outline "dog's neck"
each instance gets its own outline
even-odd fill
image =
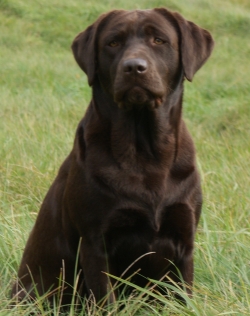
[[[164,161],[164,164],[170,164],[176,158],[178,146],[179,129],[181,121],[181,109],[183,88],[183,84],[181,83],[175,93],[169,96],[159,108],[151,109],[146,107],[138,109],[135,105],[131,110],[120,109],[117,104],[113,101],[112,97],[105,93],[100,85],[96,83],[93,89],[93,94],[92,105],[95,117],[98,117],[98,124],[108,126],[110,131],[110,137],[111,151],[114,158],[121,167],[129,168],[140,165],[140,160],[148,159],[153,163],[160,164]]]

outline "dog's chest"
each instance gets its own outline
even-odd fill
[[[164,194],[166,187],[167,175],[151,167],[150,170],[143,169],[139,170],[136,168],[118,168],[110,167],[104,167],[99,169],[98,176],[110,191],[111,191],[117,196],[122,197],[133,200],[135,199],[144,203],[154,204],[160,202]]]

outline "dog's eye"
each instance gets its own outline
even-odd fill
[[[115,47],[119,46],[119,42],[115,40],[111,41],[108,45],[111,47]]]
[[[154,43],[158,45],[161,45],[165,42],[159,38],[155,38],[154,41]]]

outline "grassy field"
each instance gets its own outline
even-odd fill
[[[187,18],[210,30],[216,40],[216,47],[210,60],[195,76],[193,83],[185,83],[184,115],[196,143],[199,165],[203,182],[204,202],[203,211],[196,238],[194,298],[184,307],[176,302],[158,297],[158,304],[148,304],[141,294],[127,301],[121,315],[250,315],[250,82],[249,78],[250,64],[250,0],[244,0],[142,0],[137,2],[130,0],[97,1],[63,0],[0,0],[0,180],[0,315],[26,315],[35,307],[30,305],[9,310],[9,290],[15,277],[25,243],[45,194],[55,176],[60,165],[72,147],[75,129],[86,108],[91,95],[86,78],[74,61],[70,48],[71,43],[75,35],[96,19],[100,13],[115,8],[147,8],[163,6],[178,11]],[[82,311],[81,315],[99,315],[93,306],[93,310]],[[38,304],[36,315],[50,315]],[[117,315],[116,306],[108,314]],[[70,315],[77,315],[71,308]],[[55,307],[54,315],[60,315]]]

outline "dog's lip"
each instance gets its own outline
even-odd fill
[[[147,100],[150,101],[155,101],[157,107],[163,103],[163,94],[158,92],[155,92],[147,88],[137,85],[134,86],[127,89],[123,89],[123,90],[118,92],[114,94],[114,101],[118,103],[120,103],[124,100],[126,99],[126,95],[127,95],[134,90],[144,91],[146,96],[148,96]],[[138,102],[138,104],[139,104],[144,102]]]
[[[163,97],[156,97],[155,99],[156,107],[160,106],[163,102]]]

